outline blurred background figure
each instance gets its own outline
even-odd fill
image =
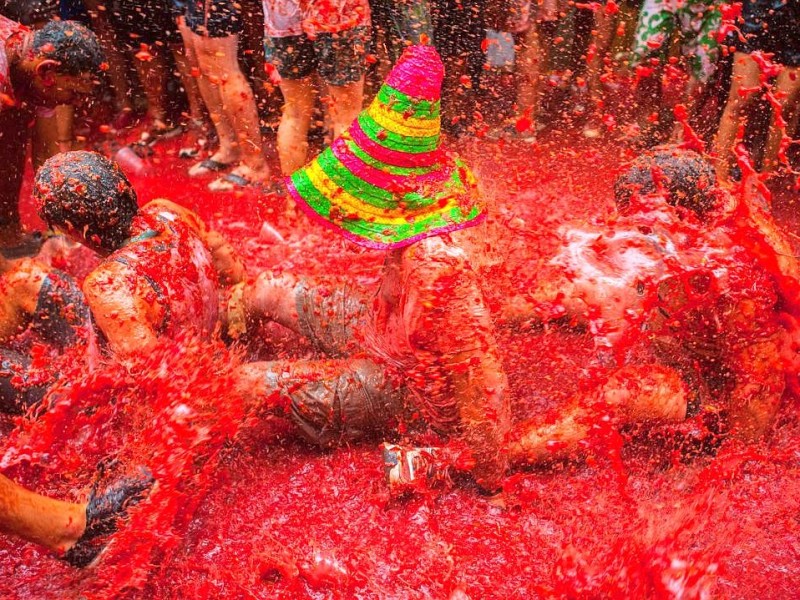
[[[703,93],[703,86],[709,82],[716,68],[719,51],[717,36],[721,22],[720,3],[709,0],[645,0],[640,12],[631,54],[631,66],[636,69],[636,121],[640,130],[639,144],[653,145],[671,137],[674,142],[681,139],[681,130],[678,126],[671,130],[673,108],[679,104],[685,105],[690,116],[694,113],[695,102]],[[676,30],[680,32],[681,56],[668,58],[672,35]]]
[[[780,165],[789,163],[785,153],[790,143],[790,138],[797,126],[797,103],[800,92],[798,73],[800,66],[800,3],[763,0],[746,0],[743,4],[741,34],[733,36],[732,43],[736,50],[733,59],[733,71],[728,99],[713,146],[717,157],[717,176],[721,181],[730,182],[734,165],[734,147],[740,138],[739,129],[762,89],[769,92],[773,112],[765,148],[762,171],[770,172]]]
[[[266,60],[284,97],[283,113],[277,135],[278,153],[282,175],[289,175],[305,164],[309,157],[308,135],[318,93],[315,78],[319,80],[326,94],[323,101],[330,128],[329,135],[336,138],[357,116],[363,104],[367,49],[370,42],[371,12],[367,0],[337,0],[329,3],[313,0],[303,5],[296,0],[264,0]],[[401,25],[414,34],[415,25],[404,21]],[[393,15],[406,14],[397,9]]]
[[[103,61],[102,51],[94,34],[79,23],[52,21],[35,31],[4,17],[0,17],[0,90],[3,100],[0,104],[0,137],[3,143],[4,155],[0,165],[0,248],[5,256],[11,258],[33,254],[38,250],[42,240],[40,235],[28,234],[23,230],[19,212],[19,199],[31,131],[30,122],[38,115],[53,116],[51,112],[59,106],[76,104],[91,96],[96,88]]]
[[[239,36],[243,29],[242,15],[238,4],[230,0],[192,0],[186,3],[185,13],[179,19],[187,55],[197,60],[200,75],[198,81],[201,95],[215,128],[220,146],[212,156],[194,165],[188,172],[192,176],[227,172],[208,184],[211,191],[228,191],[266,183],[271,173],[264,156],[260,122],[253,92],[240,67],[238,54]]]

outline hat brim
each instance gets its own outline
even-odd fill
[[[352,153],[345,157],[340,139],[308,165],[287,178],[286,184],[292,198],[309,217],[357,244],[374,249],[390,249],[404,247],[428,237],[444,234],[476,225],[485,220],[485,212],[474,176],[460,158],[441,152],[438,167],[427,173],[388,174],[365,163]],[[388,178],[391,185],[389,189],[380,185],[386,181],[369,181],[370,170],[371,176]]]

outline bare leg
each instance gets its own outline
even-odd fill
[[[285,101],[282,117],[278,130],[277,144],[282,174],[288,176],[306,163],[308,156],[308,133],[312,117],[316,95],[316,90],[311,78],[295,79],[283,79],[280,85]]]
[[[200,91],[198,80],[200,72],[199,63],[192,44],[190,36],[191,32],[181,18],[177,25],[183,41],[183,47],[176,45],[172,47],[172,51],[186,96],[188,104],[189,119],[184,146],[181,150],[181,157],[186,152],[186,157],[196,155],[204,144],[207,135],[202,97]]]
[[[616,14],[609,14],[601,4],[594,12],[595,27],[593,32],[595,50],[587,63],[587,83],[591,99],[595,102],[599,102],[602,96],[601,83],[600,79],[611,45],[618,18]]]
[[[330,116],[333,133],[333,137],[336,138],[347,129],[358,116],[362,109],[364,93],[364,77],[362,76],[358,81],[342,86],[336,86],[328,85],[327,88],[332,100],[330,111]]]
[[[100,0],[83,0],[86,7],[90,14],[92,27],[97,35],[109,65],[108,74],[114,91],[115,105],[116,112],[132,112],[133,108],[131,101],[131,95],[130,86],[126,75],[127,67],[124,56],[118,49],[120,45],[105,14],[105,8]]]
[[[251,181],[263,181],[269,176],[269,170],[263,152],[263,143],[260,131],[260,123],[252,90],[241,70],[238,61],[238,35],[216,38],[198,36],[194,38],[203,76],[209,85],[217,87],[219,95],[212,99],[219,102],[218,106],[212,108],[206,98],[206,103],[210,111],[220,111],[222,120],[232,127],[234,134],[233,147],[224,152],[221,131],[220,152],[230,156],[238,154],[241,163],[235,172]]]
[[[56,551],[63,551],[75,544],[84,532],[86,525],[86,504],[69,503],[49,498],[30,491],[18,485],[3,475],[0,475],[0,530],[39,544]]]
[[[800,68],[791,68],[785,67],[778,76],[775,85],[775,95],[781,107],[781,116],[786,123],[791,123],[797,111],[797,103],[800,98]],[[785,133],[783,128],[778,125],[777,121],[773,115],[773,120],[771,125],[765,153],[763,172],[770,172],[778,167],[784,133],[789,137],[793,132],[787,127]]]
[[[674,99],[668,106],[672,114],[678,104],[683,104],[686,108],[687,118],[691,121],[694,116],[697,109],[698,100],[703,96],[704,85],[693,77],[690,77],[683,89],[680,97]],[[671,136],[671,141],[677,143],[683,141],[683,124],[676,119]]]
[[[733,164],[734,148],[740,126],[748,108],[754,99],[754,94],[746,90],[756,88],[760,81],[760,71],[758,65],[749,55],[737,52],[734,56],[734,62],[731,87],[728,98],[720,123],[718,132],[714,141],[714,152],[717,161],[716,168],[718,180],[723,183],[730,183],[730,170]]]
[[[183,27],[180,31],[184,37],[184,43],[188,53],[197,58],[201,76],[197,80],[199,90],[217,134],[219,142],[219,149],[210,159],[226,164],[239,160],[240,152],[233,124],[223,107],[223,100],[221,92],[221,77],[225,76],[215,62],[216,49],[203,44],[204,37]]]
[[[534,128],[538,114],[539,94],[539,84],[541,73],[542,50],[540,46],[539,39],[535,24],[532,24],[524,35],[524,41],[519,49],[518,58],[518,94],[517,99],[518,113],[527,116]]]
[[[154,129],[163,129],[167,128],[166,99],[165,85],[167,74],[167,66],[163,48],[153,45],[150,49],[152,60],[142,60],[134,58],[134,66],[143,85],[148,104],[147,114],[152,121]]]
[[[193,121],[200,122],[204,119],[203,105],[199,87],[197,77],[192,75],[192,70],[196,68],[196,72],[199,76],[199,63],[194,52],[194,48],[185,41],[190,32],[185,25],[179,25],[179,30],[184,41],[184,47],[173,46],[172,51],[174,59],[178,68],[179,75],[186,94],[189,112],[189,118]]]
[[[685,418],[687,406],[687,390],[677,371],[657,365],[623,367],[599,390],[586,397],[575,397],[567,408],[561,412],[555,421],[548,423],[540,419],[533,419],[519,427],[509,447],[510,461],[517,463],[537,463],[574,457],[579,451],[580,442],[588,438],[593,424],[600,415],[610,413],[615,425],[619,426],[630,423],[652,420],[674,422],[680,422]]]

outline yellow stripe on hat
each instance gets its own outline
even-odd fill
[[[305,172],[309,180],[320,193],[345,214],[356,214],[362,219],[385,225],[401,225],[409,223],[409,219],[427,213],[436,213],[448,210],[456,204],[456,196],[451,196],[444,208],[436,202],[417,211],[413,211],[406,208],[402,209],[398,206],[395,210],[388,211],[363,202],[344,190],[328,177],[316,160],[306,167]]]
[[[439,120],[429,120],[417,119],[412,117],[404,118],[402,114],[388,108],[380,102],[375,101],[368,107],[367,112],[378,125],[395,133],[415,137],[431,137],[439,135],[441,129]]]

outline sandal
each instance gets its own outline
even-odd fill
[[[189,169],[188,173],[190,177],[195,177],[222,171],[232,167],[234,163],[225,163],[209,158],[196,164]]]
[[[178,157],[184,159],[196,158],[202,149],[206,147],[208,143],[207,136],[208,131],[204,120],[191,120],[185,128],[188,139],[183,142],[188,144],[180,148],[178,152]]]
[[[71,565],[80,568],[90,565],[106,547],[109,535],[117,531],[118,520],[125,516],[128,508],[142,500],[156,481],[148,469],[140,466],[138,476],[125,476],[118,478],[105,488],[102,492],[98,492],[99,482],[96,482],[91,491],[86,510],[86,526],[83,534],[76,543],[61,558]],[[100,479],[105,474],[106,468],[101,463],[100,470]]]
[[[249,179],[243,175],[231,172],[213,181],[208,185],[208,189],[213,192],[226,192],[249,188],[263,191],[266,194],[272,194],[283,195],[283,188],[278,182],[270,184],[265,182]]]
[[[178,157],[182,159],[189,159],[196,158],[200,154],[200,150],[196,147],[185,147],[178,150]]]

